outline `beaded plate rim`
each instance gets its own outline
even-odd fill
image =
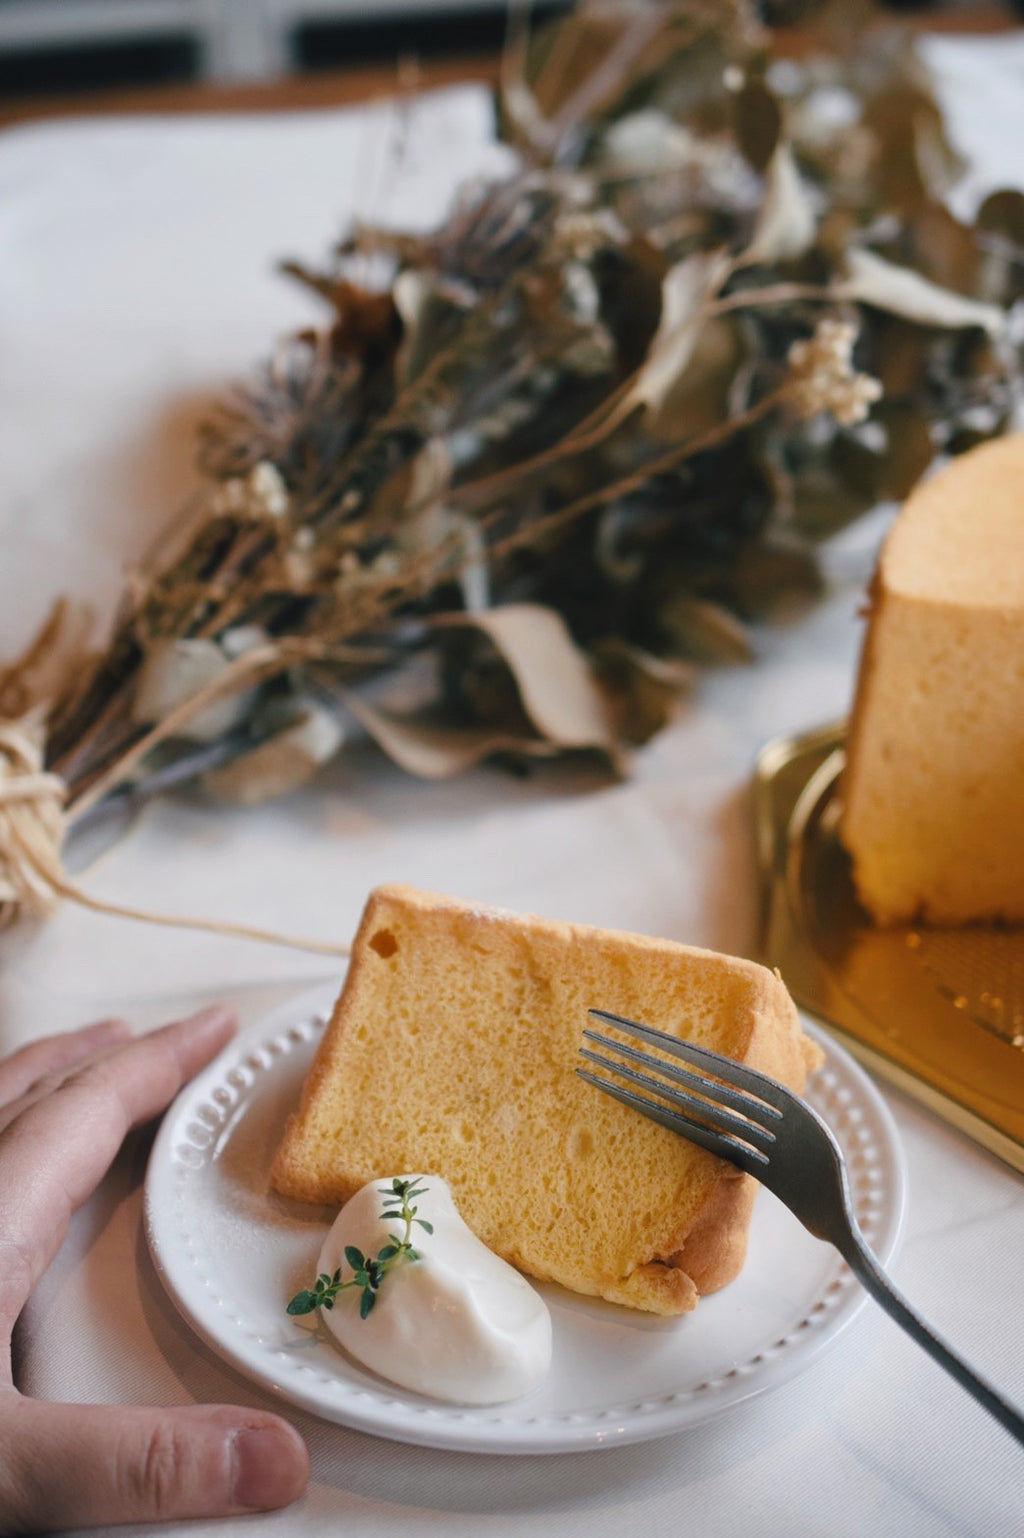
[[[858,1313],[867,1299],[837,1253],[807,1237],[819,1256],[812,1300],[789,1310],[739,1362],[724,1355],[720,1372],[696,1374],[673,1391],[614,1395],[599,1403],[558,1410],[539,1407],[534,1396],[489,1408],[439,1403],[389,1385],[347,1361],[322,1330],[311,1351],[294,1353],[281,1333],[270,1339],[231,1269],[230,1251],[204,1242],[195,1199],[217,1202],[218,1161],[245,1113],[276,1088],[283,1074],[303,1074],[336,993],[336,987],[295,999],[250,1027],[179,1096],[162,1123],[150,1156],[144,1195],[144,1224],[150,1252],[162,1284],[187,1322],[211,1349],[271,1394],[327,1420],[394,1440],[473,1452],[534,1454],[587,1450],[653,1439],[685,1430],[786,1382],[812,1364]],[[848,1160],[857,1215],[870,1245],[883,1264],[891,1264],[902,1237],[907,1179],[898,1133],[882,1096],[852,1056],[806,1018],[803,1027],[822,1046],[827,1060],[808,1086],[807,1098],[831,1126]],[[552,1309],[557,1352],[560,1300],[577,1307],[591,1304],[554,1288],[542,1288]],[[716,1298],[740,1298],[746,1271]],[[273,1212],[267,1200],[267,1244],[275,1243]],[[702,1302],[697,1317],[715,1301]]]

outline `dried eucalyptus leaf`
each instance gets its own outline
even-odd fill
[[[33,639],[18,658],[6,667],[0,666],[0,719],[19,720],[35,708],[47,706],[56,695],[73,686],[86,657],[86,643],[94,618],[92,610],[83,604],[62,597],[55,603]]]
[[[602,67],[622,30],[622,18],[610,9],[605,12],[581,6],[556,24],[544,26],[531,34],[524,75],[545,123],[549,124],[565,103],[578,81]]]
[[[435,710],[428,708],[404,714],[383,709],[347,691],[339,691],[339,696],[371,737],[394,763],[416,777],[429,780],[444,780],[455,776],[493,756],[508,753],[533,757],[552,757],[560,750],[542,739],[496,731],[490,727],[455,727]]]
[[[1015,246],[1024,251],[1024,192],[1017,189],[1001,189],[988,195],[977,211],[977,225],[980,230],[1002,237]]]
[[[931,464],[935,451],[928,413],[917,403],[883,400],[875,410],[874,416],[885,428],[887,440],[878,495],[900,501],[905,498]]]
[[[134,723],[145,726],[162,720],[219,679],[231,665],[230,659],[215,641],[199,638],[180,638],[156,641],[148,650],[141,667],[130,716]],[[179,735],[195,741],[210,742],[223,735],[245,717],[249,707],[250,691],[240,691],[208,705],[182,725]]]
[[[644,424],[648,435],[659,442],[676,443],[717,426],[732,414],[732,396],[735,388],[742,390],[748,357],[748,343],[736,316],[718,316],[703,321],[697,327],[688,364],[682,375],[672,383],[656,412],[647,413]]]
[[[829,447],[829,464],[850,490],[863,499],[866,507],[879,499],[883,482],[884,466],[883,453],[876,447],[872,447],[855,431],[849,432],[837,431]]]
[[[977,296],[980,255],[975,231],[955,217],[944,205],[927,202],[918,212],[908,249],[908,257],[912,265],[939,286],[957,293]]]
[[[692,686],[696,671],[681,659],[660,658],[620,637],[606,637],[594,649],[594,659],[599,681],[610,703],[618,737],[634,746],[643,746],[671,720],[683,692]]]
[[[606,706],[584,653],[576,646],[562,617],[554,611],[536,603],[507,604],[475,616],[451,615],[436,617],[434,624],[443,627],[469,627],[486,636],[507,664],[515,680],[525,713],[540,734],[559,748],[598,748],[614,756],[614,739]]]
[[[1024,193],[1015,189],[1005,189],[993,193],[982,203],[977,216],[978,241],[981,257],[981,275],[976,290],[980,296],[1009,307],[1018,303],[1024,296]]]
[[[645,360],[627,397],[630,404],[643,403],[651,413],[657,414],[669,393],[685,374],[698,339],[703,310],[707,302],[719,289],[729,273],[731,262],[726,253],[719,252],[693,254],[670,268],[663,279],[661,319]]]
[[[876,323],[870,327],[868,371],[880,380],[885,398],[916,397],[923,387],[928,374],[934,334],[925,328],[899,315],[878,310],[872,318]]]
[[[881,207],[898,211],[910,219],[927,201],[940,200],[963,174],[964,163],[946,136],[940,109],[909,62],[895,79],[873,93],[865,102],[864,121],[876,141],[875,164],[878,184],[877,195]]]
[[[220,798],[251,806],[288,793],[309,782],[320,767],[334,757],[344,741],[344,729],[336,714],[318,705],[307,704],[294,721],[283,730],[251,751],[204,775],[202,782],[207,789]]]
[[[626,248],[607,265],[608,271],[602,270],[600,288],[603,319],[616,344],[621,368],[631,373],[642,365],[661,320],[663,305],[662,285],[669,263],[665,256],[651,241],[634,237],[627,243]]]
[[[602,8],[587,6],[558,23],[551,53],[530,81],[541,108],[549,118],[553,133],[552,152],[585,138],[587,128],[595,116],[611,110],[641,84],[659,58],[671,51],[672,12],[670,8],[629,5],[602,15]]]
[[[729,584],[729,601],[740,614],[750,619],[763,619],[770,614],[777,613],[795,602],[820,597],[823,587],[821,575],[813,555],[807,550],[790,545],[760,543],[747,546],[740,552],[734,573]]]
[[[787,143],[781,141],[774,150],[766,171],[764,195],[751,242],[741,259],[744,264],[774,264],[790,261],[804,254],[815,242],[818,220],[809,192],[802,179],[791,149]]]
[[[1005,320],[1004,312],[996,306],[978,301],[939,286],[911,269],[897,265],[862,247],[854,247],[847,253],[845,278],[836,285],[836,295],[881,309],[923,325],[947,329],[978,327],[994,336],[1001,331]]]
[[[439,501],[449,489],[452,480],[453,464],[450,448],[442,437],[431,437],[409,463],[404,511],[415,510]]]
[[[752,166],[760,173],[766,170],[777,147],[782,125],[781,107],[775,95],[761,79],[747,80],[733,99],[734,132],[741,151]]]
[[[504,79],[500,100],[500,106],[504,136],[512,144],[528,148],[535,153],[548,151],[551,143],[550,125],[540,110],[535,96],[521,78]]]
[[[862,488],[844,479],[834,466],[812,465],[805,468],[794,480],[792,488],[792,523],[795,530],[807,538],[821,540],[837,532],[871,507],[876,499],[874,493],[866,494]]]
[[[699,661],[722,662],[749,661],[754,653],[747,631],[734,615],[714,601],[680,593],[673,595],[660,606],[657,616],[659,623],[676,644],[690,657]]]
[[[488,607],[490,578],[486,541],[479,525],[473,518],[459,509],[435,502],[420,507],[420,511],[400,526],[395,548],[403,555],[415,559],[438,553],[447,547],[454,547],[458,553],[454,574],[460,586],[467,611],[475,613]]]

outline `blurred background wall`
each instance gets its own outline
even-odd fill
[[[199,80],[223,83],[264,80],[299,71],[344,68],[362,63],[382,63],[409,52],[423,57],[481,53],[501,45],[507,0],[0,0],[0,97]],[[570,0],[532,7],[540,16],[569,8]]]
[[[0,104],[41,96],[195,81],[225,84],[266,81],[286,75],[390,63],[404,56],[450,59],[493,52],[501,45],[508,0],[0,0]],[[911,11],[976,8],[984,0],[889,0],[889,8]],[[764,0],[761,10],[767,21],[798,19],[802,0]],[[572,0],[540,0],[529,7],[535,20],[571,7]]]

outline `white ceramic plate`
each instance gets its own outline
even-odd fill
[[[542,1286],[555,1326],[553,1367],[546,1384],[520,1400],[486,1409],[443,1404],[388,1385],[346,1357],[327,1333],[287,1317],[284,1305],[310,1278],[332,1210],[304,1207],[267,1194],[267,1173],[286,1116],[294,1107],[332,996],[303,997],[249,1030],[182,1093],[165,1118],[154,1145],[146,1181],[145,1228],[158,1273],[184,1316],[208,1345],[270,1392],[329,1420],[385,1437],[435,1447],[492,1453],[550,1453],[625,1444],[678,1432],[786,1381],[813,1361],[862,1306],[865,1297],[834,1250],[811,1237],[770,1192],[759,1193],[747,1264],[740,1278],[681,1319],[664,1320]],[[858,1218],[872,1248],[884,1263],[892,1258],[901,1233],[905,1179],[896,1131],[883,1101],[852,1058],[808,1024],[828,1055],[807,1096],[830,1124],[848,1159]]]

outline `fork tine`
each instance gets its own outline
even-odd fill
[[[691,1063],[696,1067],[755,1096],[768,1107],[768,1114],[778,1117],[796,1100],[781,1084],[756,1070],[739,1064],[733,1060],[694,1043],[599,1008],[590,1008],[589,1014],[612,1025],[618,1029]]]
[[[707,1080],[589,1030],[584,1030],[584,1036],[598,1045],[631,1059],[649,1072],[642,1072],[615,1058],[605,1057],[584,1047],[580,1047],[580,1055],[602,1068],[667,1098],[674,1109],[691,1113],[707,1120],[714,1129],[756,1143],[774,1144],[775,1134],[756,1120],[734,1114],[722,1105],[718,1093],[722,1086]],[[684,1088],[676,1089],[671,1087],[674,1082],[695,1085],[700,1093],[694,1094]],[[730,1091],[734,1100],[743,1098]],[[756,1101],[748,1102],[756,1110]]]
[[[624,1104],[690,1141],[699,1144],[712,1153],[737,1165],[748,1173],[756,1175],[767,1162],[764,1155],[757,1150],[678,1111],[672,1110],[635,1092],[582,1068],[577,1068],[576,1072],[580,1078]]]
[[[731,1106],[749,1120],[762,1124],[766,1120],[777,1121],[781,1115],[776,1109],[753,1097],[722,1082],[709,1080],[708,1076],[653,1056],[631,1045],[600,1034],[585,1027],[582,1034],[585,1038],[649,1069],[656,1069],[658,1074],[685,1088],[689,1088],[723,1106]]]

